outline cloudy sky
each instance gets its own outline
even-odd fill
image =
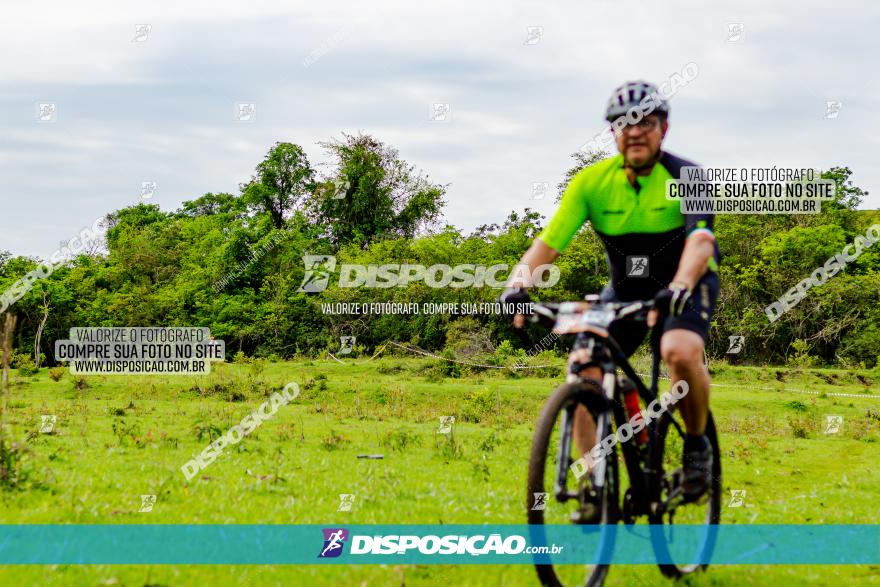
[[[300,143],[319,170],[326,157],[316,143],[347,132],[370,132],[391,145],[438,183],[448,184],[447,221],[464,229],[501,220],[510,210],[532,207],[549,216],[554,209],[553,194],[532,200],[532,183],[556,184],[570,164],[569,155],[602,128],[602,109],[611,90],[625,79],[644,78],[658,83],[693,61],[700,75],[673,97],[667,149],[706,165],[824,167],[849,165],[856,184],[872,192],[862,207],[880,208],[880,179],[877,98],[880,93],[876,62],[880,47],[876,30],[880,6],[871,0],[825,3],[739,1],[714,3],[690,1],[505,1],[421,3],[400,1],[295,3],[283,2],[54,2],[6,5],[0,27],[0,178],[0,249],[44,257],[99,216],[139,200],[143,181],[157,182],[151,202],[168,211],[207,192],[236,192],[275,141]],[[256,116],[250,122],[236,120],[238,103],[254,103]],[[446,121],[431,121],[432,104],[450,104]],[[829,100],[843,103],[835,118],[825,115]],[[39,104],[55,104],[46,121],[39,121]],[[529,27],[543,29],[530,40]]]

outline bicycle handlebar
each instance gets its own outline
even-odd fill
[[[588,311],[612,311],[615,315],[612,322],[624,318],[638,318],[656,307],[654,300],[643,300],[631,302],[609,302],[589,304]],[[551,328],[555,326],[561,309],[567,304],[571,304],[574,302],[548,303],[532,302],[533,311],[530,320]]]

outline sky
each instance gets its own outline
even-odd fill
[[[506,1],[419,3],[398,1],[294,3],[286,2],[52,2],[5,5],[0,33],[0,220],[0,251],[45,257],[105,213],[145,200],[169,211],[208,192],[237,192],[275,141],[299,143],[320,173],[327,170],[328,158],[318,142],[357,132],[371,133],[447,189],[446,221],[464,230],[503,220],[510,211],[530,207],[549,217],[555,209],[555,187],[572,163],[570,155],[604,127],[603,110],[611,91],[624,80],[643,79],[659,84],[692,62],[699,74],[671,98],[670,130],[664,148],[706,166],[826,168],[850,166],[854,183],[870,192],[861,207],[880,209],[880,179],[877,99],[880,5],[867,0],[834,3],[650,1]],[[445,120],[431,120],[437,104],[449,104]],[[544,198],[534,199],[533,183],[550,185]],[[253,117],[240,119],[240,104],[254,104]],[[144,183],[156,182],[151,198],[141,198]],[[840,103],[829,115],[828,102]]]

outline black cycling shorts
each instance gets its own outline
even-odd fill
[[[717,273],[708,271],[697,284],[692,293],[690,307],[679,317],[667,317],[664,321],[662,329],[655,327],[652,333],[652,343],[659,347],[659,337],[665,332],[675,329],[682,329],[689,330],[698,334],[702,337],[705,345],[708,339],[710,324],[714,311],[719,289],[719,279]],[[649,329],[644,321],[621,320],[612,324],[610,328],[610,334],[617,342],[627,357],[631,356],[643,342]],[[601,297],[602,302],[617,301],[613,287],[609,283],[602,292]],[[655,292],[645,298],[652,298]]]

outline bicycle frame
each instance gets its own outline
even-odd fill
[[[591,357],[586,363],[571,361],[568,373],[569,381],[583,380],[580,374],[587,367],[598,367],[602,373],[601,385],[604,392],[607,407],[596,415],[596,430],[600,434],[611,430],[607,419],[612,413],[617,428],[628,422],[629,418],[622,404],[616,373],[618,367],[633,383],[646,406],[657,399],[659,372],[659,357],[654,353],[651,388],[647,387],[631,365],[619,345],[610,334],[600,335],[594,332],[585,332],[587,349]],[[658,463],[653,463],[651,446],[656,440],[657,420],[651,420],[647,425],[649,436],[648,444],[649,448],[645,468],[641,466],[637,446],[632,440],[620,444],[629,479],[632,495],[632,516],[646,515],[660,504],[650,503],[650,496],[660,494],[659,487],[648,487]],[[577,494],[569,494],[564,490],[568,473],[568,460],[560,457],[570,454],[573,423],[573,406],[565,412],[561,426],[562,438],[560,444],[559,468],[555,487],[557,499],[575,498]],[[606,459],[601,459],[591,472],[595,489],[600,492],[605,482]],[[680,435],[684,435],[681,425],[672,417],[671,422]]]

